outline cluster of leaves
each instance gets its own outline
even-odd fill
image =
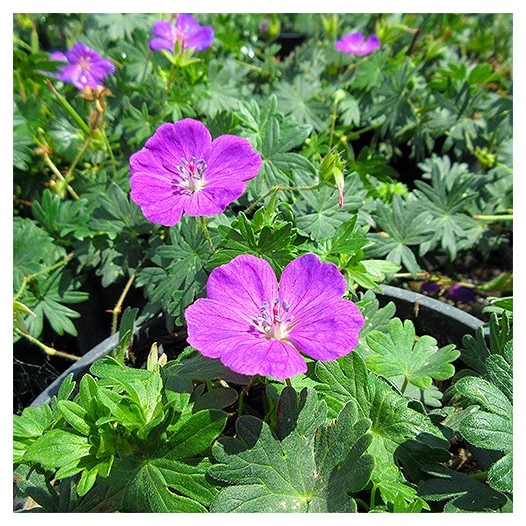
[[[511,335],[508,297],[495,300],[488,344],[482,332],[465,340],[460,357],[469,368],[454,374],[459,353],[450,345],[440,348],[432,336],[416,337],[413,323],[394,318],[394,304],[380,308],[373,292],[401,269],[415,275],[428,259],[455,261],[463,251],[476,249],[487,259],[494,249],[510,246],[512,195],[512,135],[511,16],[504,14],[198,14],[199,21],[214,26],[215,42],[208,51],[178,57],[148,50],[149,33],[159,14],[15,14],[14,23],[13,163],[14,167],[13,283],[16,350],[23,348],[21,338],[61,345],[65,334],[76,336],[81,323],[93,323],[75,307],[104,288],[108,294],[93,309],[112,312],[114,328],[123,302],[140,308],[139,324],[162,312],[173,323],[183,325],[185,308],[203,294],[210,270],[243,253],[266,259],[278,275],[291,260],[309,251],[339,267],[366,319],[355,353],[332,363],[309,363],[309,372],[292,379],[292,389],[275,382],[265,383],[265,413],[241,414],[234,406],[241,392],[258,387],[190,349],[162,367],[150,359],[145,370],[122,365],[131,328],[115,356],[96,363],[78,385],[67,379],[49,407],[27,408],[15,420],[16,489],[21,497],[31,496],[45,511],[299,511],[324,512],[509,511],[511,499]],[[263,159],[262,168],[236,203],[205,223],[187,216],[170,229],[149,223],[129,196],[129,159],[162,124],[186,117],[200,119],[215,136],[231,133],[247,138]],[[116,73],[104,80],[108,90],[99,124],[92,126],[97,105],[50,75],[58,65],[48,60],[50,51],[69,49],[79,39],[116,64]],[[382,48],[368,57],[349,56],[334,50],[334,40],[351,32],[378,33]],[[464,443],[482,469],[473,473],[454,471],[448,463],[454,440]],[[341,167],[345,183],[341,197],[335,183],[335,166]],[[291,54],[285,37],[290,30],[301,34]],[[453,386],[443,395],[437,385],[452,378]],[[487,228],[493,217],[502,217],[497,228]],[[129,311],[122,324],[130,325]]]
[[[308,373],[294,377],[289,388],[280,382],[264,380],[266,416],[254,402],[236,403],[240,393],[257,388],[257,380],[231,372],[219,362],[188,348],[177,359],[163,365],[154,346],[143,370],[121,364],[122,348],[129,346],[135,312],[127,311],[121,325],[119,349],[113,355],[94,363],[77,388],[69,376],[49,405],[26,408],[21,416],[14,416],[15,495],[21,499],[30,496],[39,506],[33,510],[64,512],[348,512],[365,511],[417,513],[423,511],[511,511],[512,421],[511,329],[507,317],[492,316],[488,345],[481,329],[476,337],[466,337],[461,358],[475,368],[459,370],[447,395],[455,403],[441,407],[441,398],[426,394],[433,380],[448,380],[456,371],[451,363],[460,353],[449,346],[439,349],[430,335],[416,339],[413,324],[394,318],[394,304],[380,308],[371,290],[358,301],[366,318],[366,327],[356,351],[333,362],[310,362]],[[478,462],[490,470],[468,474],[449,467],[456,435],[467,442]]]

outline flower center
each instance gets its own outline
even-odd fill
[[[267,302],[264,302],[260,308],[260,312],[255,318],[258,329],[265,334],[268,339],[284,340],[290,329],[290,322],[292,322],[294,318],[293,316],[288,316],[287,314],[290,309],[290,305],[284,299],[281,305],[283,313],[280,310],[280,301],[278,296],[271,310]]]
[[[193,194],[204,187],[206,183],[203,177],[203,173],[207,167],[205,160],[203,159],[196,160],[196,159],[193,155],[189,162],[185,158],[181,158],[181,164],[176,167],[182,180],[178,185],[186,188]]]
[[[91,58],[89,57],[81,56],[79,60],[78,64],[81,70],[81,71],[86,72],[90,70],[91,66]]]

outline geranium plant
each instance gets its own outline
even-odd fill
[[[54,14],[14,15],[14,221],[13,225],[14,407],[14,507],[17,512],[297,512],[332,513],[511,512],[513,508],[513,404],[512,15],[500,14]],[[425,310],[428,301],[459,313],[456,328],[469,313],[483,321],[461,337],[445,322],[434,325]],[[384,299],[387,284],[420,292],[408,311]],[[50,403],[32,402],[47,387]]]

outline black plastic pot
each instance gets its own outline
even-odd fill
[[[420,335],[428,334],[434,337],[442,347],[453,342],[458,348],[462,347],[462,337],[468,334],[474,336],[479,328],[484,326],[484,322],[477,318],[453,306],[436,299],[408,290],[383,284],[381,288],[383,293],[375,295],[382,307],[391,301],[395,304],[397,317],[403,320],[408,319],[415,325],[416,333]]]
[[[409,319],[414,323],[417,334],[428,334],[436,338],[441,346],[452,343],[461,348],[463,336],[467,334],[474,335],[479,327],[483,326],[484,322],[465,312],[448,304],[421,294],[391,286],[385,285],[381,287],[383,293],[376,296],[381,306],[393,301],[396,306],[396,316],[402,319]],[[67,375],[73,373],[73,378],[76,382],[86,373],[94,362],[108,355],[118,344],[118,333],[103,341],[87,353],[63,373],[51,384],[31,403],[31,407],[37,407],[50,402],[52,397],[57,394],[62,382]],[[136,328],[134,337],[139,345],[143,342],[150,342],[167,333],[165,321],[161,316],[143,327]]]

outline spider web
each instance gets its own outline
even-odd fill
[[[61,374],[56,368],[51,365],[45,356],[37,363],[30,363],[20,360],[13,356],[13,413],[19,414],[50,384]]]

